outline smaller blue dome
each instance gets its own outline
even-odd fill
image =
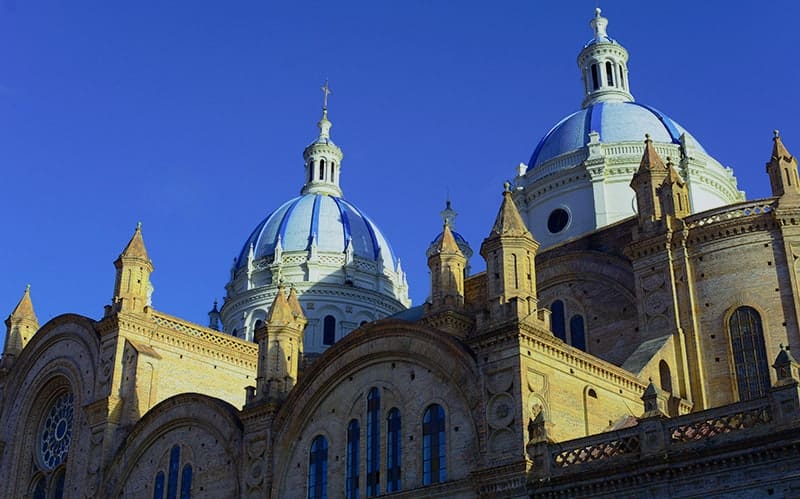
[[[379,253],[384,261],[393,265],[395,258],[387,241],[371,219],[353,205],[341,198],[329,195],[309,193],[289,200],[264,219],[255,229],[244,244],[237,260],[236,270],[246,265],[249,250],[252,244],[255,260],[274,255],[276,244],[280,236],[283,252],[308,251],[313,237],[318,252],[341,253],[345,252],[347,241],[352,240],[354,257],[377,261]]]
[[[458,246],[459,245],[464,244],[468,245],[468,244],[465,238],[457,232],[450,230]],[[441,231],[434,239],[429,245],[436,245],[442,240],[443,234]]]
[[[686,130],[666,115],[652,107],[634,102],[598,102],[568,116],[555,125],[538,143],[528,164],[528,168],[533,168],[557,156],[584,147],[589,141],[589,132],[597,131],[600,141],[605,143],[624,142],[643,142],[645,134],[649,133],[653,142],[680,144],[680,136],[685,133],[691,137]],[[703,149],[694,141],[698,148]]]

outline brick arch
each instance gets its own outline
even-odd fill
[[[325,352],[302,378],[276,416],[274,431],[273,477],[272,495],[278,497],[291,483],[288,474],[304,474],[307,449],[312,437],[319,433],[331,434],[332,455],[336,455],[344,441],[344,429],[350,414],[346,412],[353,399],[348,390],[365,391],[371,386],[388,384],[386,380],[376,381],[373,373],[381,371],[392,372],[396,365],[398,377],[415,375],[420,383],[435,380],[436,388],[426,393],[427,397],[412,397],[401,392],[411,390],[396,381],[392,385],[396,394],[405,432],[422,423],[420,414],[431,403],[438,403],[447,408],[449,420],[460,426],[458,436],[469,437],[469,450],[452,450],[460,456],[479,456],[484,445],[481,432],[483,413],[478,369],[474,358],[465,345],[445,334],[402,321],[388,319],[365,326],[349,335]],[[342,400],[347,407],[335,411],[333,400]],[[402,452],[413,458],[418,453],[415,447]],[[421,444],[421,433],[409,446]],[[469,462],[465,466],[477,467],[478,462]],[[336,474],[334,465],[329,468],[329,473]]]
[[[177,395],[162,401],[145,414],[135,425],[110,462],[105,479],[106,497],[135,496],[152,496],[153,481],[166,452],[176,444],[187,450],[181,452],[192,461],[191,456],[203,456],[201,468],[198,462],[194,462],[193,492],[199,497],[223,497],[240,495],[239,479],[243,426],[236,409],[227,402],[201,394],[187,393]]]

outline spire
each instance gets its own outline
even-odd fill
[[[458,246],[448,223],[445,220],[442,236],[438,248],[439,252],[455,254],[463,254]]]
[[[292,310],[286,298],[284,291],[283,285],[279,285],[276,296],[269,310],[267,317],[267,323],[271,325],[284,325],[290,323],[293,319]]]
[[[788,202],[795,203],[800,202],[800,178],[798,178],[798,164],[797,160],[786,148],[783,143],[778,130],[774,130],[773,148],[770,160],[766,165],[766,170],[769,176],[773,196],[781,197],[781,203],[785,205]]]
[[[216,298],[213,303],[213,307],[211,311],[208,312],[209,320],[209,328],[215,330],[219,331],[220,329],[219,325],[220,319],[220,314],[218,308],[218,303]]]
[[[510,182],[505,182],[502,203],[489,237],[490,238],[502,236],[527,236],[532,238],[532,236],[524,223],[514,202],[511,195],[510,186]]]
[[[597,8],[594,15],[589,24],[593,31],[593,36],[583,48],[578,57],[578,65],[582,73],[583,78],[585,97],[581,106],[585,108],[599,102],[633,102],[633,97],[629,90],[627,65],[628,55],[627,50],[617,42],[608,36],[607,31],[608,19],[601,16],[601,9]]]
[[[330,131],[332,124],[328,119],[328,98],[331,92],[327,79],[321,88],[323,96],[322,118],[318,121],[319,137],[305,149],[303,154],[305,162],[305,184],[301,192],[302,194],[319,193],[341,197],[342,193],[339,183],[339,179],[343,154],[340,148],[334,144],[330,137]]]
[[[123,251],[121,257],[149,259],[144,243],[141,230],[142,226],[142,222],[137,222],[137,225],[134,234]]]
[[[123,251],[114,263],[116,270],[115,284],[112,311],[117,312],[124,310],[128,311],[141,312],[149,305],[152,292],[152,287],[150,281],[150,275],[153,270],[153,265],[147,253],[143,239],[141,222],[139,222],[132,237]]]
[[[31,338],[39,328],[38,320],[34,311],[30,293],[30,285],[27,285],[22,297],[14,309],[5,322],[7,329],[3,352],[3,361],[1,367],[10,367],[14,357],[18,356]]]
[[[288,300],[288,304],[291,311],[295,318],[305,318],[303,311],[301,306],[294,286],[292,286],[289,293]]]
[[[645,147],[639,168],[636,174],[641,174],[648,171],[656,171],[660,172],[666,169],[666,167],[663,161],[654,148],[652,139],[650,137],[649,133],[646,133]]]

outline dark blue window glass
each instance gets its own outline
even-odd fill
[[[176,499],[178,486],[178,476],[180,461],[180,446],[176,445],[171,449],[168,474],[167,499]]]
[[[560,300],[555,300],[551,306],[551,327],[554,335],[563,341],[566,341],[565,312],[564,303]]]
[[[309,455],[308,497],[308,499],[327,499],[327,475],[328,453],[328,446],[327,439],[323,436],[317,436],[312,442]]]
[[[446,446],[445,423],[445,414],[443,408],[437,404],[433,404],[425,411],[423,419],[423,484],[428,485],[445,481],[446,479]]]
[[[769,366],[767,362],[762,323],[760,316],[756,310],[750,307],[740,307],[735,310],[729,321],[729,328],[740,401],[748,400],[765,396],[770,387]]]
[[[33,499],[46,499],[46,485],[44,477],[40,476],[36,481],[35,486],[34,484],[32,495]]]
[[[164,494],[165,476],[163,471],[159,471],[156,476],[154,486],[154,490],[153,499],[163,499]]]
[[[62,499],[64,495],[65,479],[65,469],[62,467],[56,474],[53,480],[53,492],[52,499]]]
[[[571,342],[572,346],[581,350],[586,351],[586,343],[583,317],[579,315],[574,315],[570,320],[570,328]]]
[[[334,317],[330,315],[326,315],[323,321],[323,345],[333,345],[335,341],[335,336],[336,322]]]
[[[192,477],[192,467],[190,464],[186,464],[183,468],[181,479],[181,484],[180,499],[191,499]]]
[[[346,464],[346,499],[355,499],[359,497],[359,491],[360,437],[360,425],[358,421],[354,419],[348,424],[347,433]]]
[[[367,403],[367,460],[366,464],[367,468],[367,489],[366,493],[367,497],[375,496],[380,494],[380,427],[381,423],[380,412],[380,391],[376,388],[372,388],[368,394]]]
[[[401,419],[399,409],[394,408],[389,411],[387,418],[387,477],[386,492],[395,492],[401,490],[401,481],[400,477],[401,471]]]

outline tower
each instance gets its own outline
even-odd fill
[[[300,306],[296,293],[292,287],[287,300],[283,286],[279,286],[278,291],[267,316],[266,323],[256,330],[255,335],[259,348],[256,395],[256,400],[282,400],[297,383],[301,358],[303,352],[303,332],[307,321]]]
[[[663,217],[670,224],[674,218],[682,219],[690,214],[688,188],[677,171],[670,157],[667,157],[666,170],[666,175],[658,189],[658,193]]]
[[[519,320],[532,315],[535,317],[537,308],[535,265],[535,256],[539,245],[525,225],[512,198],[510,184],[506,182],[503,194],[503,200],[494,224],[489,235],[482,243],[480,253],[486,261],[487,283],[491,322],[499,322],[515,319]]]
[[[0,367],[5,368],[9,368],[14,359],[22,350],[31,338],[39,328],[38,320],[34,311],[30,295],[30,285],[27,285],[22,297],[14,309],[5,322],[7,328],[3,352],[2,362],[0,363]]]
[[[661,219],[661,205],[659,201],[657,192],[667,175],[667,169],[654,147],[650,135],[646,133],[645,148],[637,172],[633,175],[630,186],[636,194],[637,215],[640,227],[648,228]]]
[[[464,281],[467,259],[458,247],[447,219],[445,220],[442,236],[435,248],[428,258],[428,265],[431,277],[431,294],[430,311],[436,311],[444,309],[462,309],[464,304]]]
[[[119,257],[114,263],[116,271],[114,294],[112,301],[112,311],[117,312],[122,311],[143,312],[145,308],[149,306],[152,292],[152,286],[150,282],[150,276],[154,268],[144,245],[141,229],[141,223],[138,223],[133,236]]]
[[[775,129],[773,141],[773,148],[770,160],[766,165],[766,170],[769,176],[773,196],[781,198],[781,202],[800,200],[800,180],[798,180],[798,166],[797,159],[791,155],[782,142],[779,132]]]
[[[324,96],[322,116],[317,125],[320,131],[317,139],[304,149],[303,155],[305,163],[306,181],[301,194],[319,193],[342,197],[342,191],[339,185],[341,162],[343,158],[343,151],[331,140],[330,131],[332,124],[328,119],[327,99],[330,92],[327,80],[322,88]]]

